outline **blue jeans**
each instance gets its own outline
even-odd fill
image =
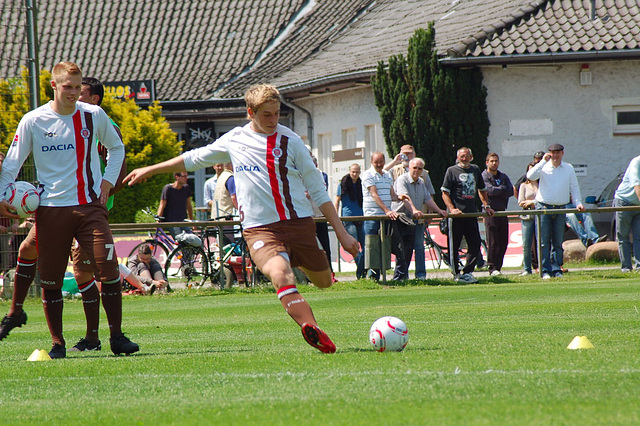
[[[522,234],[523,254],[523,267],[526,272],[532,273],[532,244],[534,239],[535,229],[535,222],[534,218],[529,220],[522,220],[521,223]]]
[[[590,213],[570,213],[566,215],[566,222],[576,234],[584,245],[587,246],[589,238],[593,242],[600,238]],[[571,204],[566,206],[569,208],[575,207],[575,205]]]
[[[541,225],[541,245],[540,262],[543,273],[553,275],[562,271],[563,259],[563,250],[562,245],[564,237],[566,218],[566,214],[546,214],[540,216]],[[536,209],[564,209],[566,205],[560,205],[556,206],[540,203],[536,203]]]
[[[415,257],[415,277],[418,279],[425,279],[426,277],[425,251],[424,244],[424,238],[425,224],[417,223],[415,229],[414,249]]]
[[[640,269],[640,238],[640,211],[620,211],[615,213],[616,224],[618,244],[618,249],[622,268],[630,269]],[[614,199],[614,206],[617,207],[634,205],[618,199]],[[629,236],[632,233],[633,242],[630,241]],[[633,268],[632,267],[632,253],[633,255]],[[633,253],[631,249],[633,245]]]
[[[357,278],[365,278],[364,263],[365,235],[363,222],[342,222],[346,230],[351,236],[357,240],[360,245],[360,250],[354,259],[357,268],[356,275]]]

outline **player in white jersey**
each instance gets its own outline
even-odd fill
[[[319,248],[315,232],[312,207],[305,194],[306,190],[332,226],[342,246],[354,256],[358,253],[358,243],[344,228],[325,189],[322,177],[299,136],[278,122],[280,111],[280,95],[275,87],[263,84],[250,87],[245,96],[250,124],[234,129],[211,144],[158,164],[134,170],[125,179],[130,185],[144,181],[154,174],[188,170],[192,171],[218,163],[232,162],[237,192],[238,206],[246,240],[252,257],[261,271],[270,278],[287,313],[301,326],[302,334],[308,343],[325,353],[335,353],[335,346],[326,333],[318,327],[310,306],[297,291],[292,266],[299,266],[317,287],[326,288],[332,284],[330,268],[324,252]]]
[[[82,248],[92,259],[97,278],[102,282],[102,302],[106,312],[111,334],[111,349],[115,354],[136,352],[140,348],[121,332],[122,308],[121,281],[105,204],[111,189],[116,182],[124,159],[124,145],[106,114],[100,107],[77,102],[80,94],[82,77],[79,67],[71,62],[62,62],[53,68],[51,85],[54,92],[54,100],[26,114],[19,123],[15,138],[8,151],[4,169],[0,173],[0,194],[4,193],[9,184],[14,180],[25,159],[32,152],[42,189],[40,206],[36,212],[36,232],[38,244],[39,264],[45,314],[53,342],[53,347],[49,354],[53,359],[66,357],[66,349],[62,329],[63,298],[61,290],[68,257],[68,251],[74,237]],[[103,175],[100,168],[97,146],[98,138],[108,151],[108,162]],[[3,199],[0,203],[0,215],[17,218],[8,202]]]

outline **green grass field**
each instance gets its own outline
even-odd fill
[[[335,355],[324,355],[307,345],[271,290],[217,292],[213,290],[181,291],[168,295],[124,298],[125,332],[142,347],[140,353],[126,357],[114,357],[109,350],[104,313],[101,326],[102,352],[70,353],[67,359],[42,362],[25,361],[35,348],[50,350],[50,341],[39,300],[27,301],[28,323],[0,343],[0,424],[250,424],[386,425],[429,424],[640,424],[640,347],[639,278],[610,271],[574,272],[562,279],[544,282],[534,277],[486,277],[477,285],[451,285],[449,280],[385,288],[368,281],[340,282],[329,290],[301,289],[311,304],[321,327],[329,333],[339,348]],[[371,322],[383,315],[396,315],[407,323],[411,338],[403,353],[376,353],[367,340]],[[70,299],[65,306],[65,334],[69,348],[84,334],[82,302]],[[596,348],[587,350],[567,350],[567,346],[575,335],[586,335]],[[2,315],[8,308],[8,301],[0,303]]]

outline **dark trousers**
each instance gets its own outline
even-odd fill
[[[480,253],[481,241],[477,219],[475,218],[453,218],[452,225],[453,240],[448,248],[453,251],[455,259],[453,267],[455,275],[460,273],[458,264],[459,260],[459,251],[461,242],[463,237],[467,240],[467,248],[466,263],[462,272],[465,273],[470,273],[474,271]]]
[[[394,271],[393,280],[405,280],[409,278],[409,267],[412,257],[415,238],[415,226],[411,226],[404,223],[399,220],[391,221],[392,227],[392,252],[396,257],[396,266]]]
[[[487,259],[489,272],[496,270],[500,271],[502,267],[509,240],[509,224],[508,217],[485,217],[484,219],[486,232],[487,252]]]
[[[319,241],[322,247],[326,254],[327,259],[331,270],[332,271],[331,255],[330,244],[328,229],[328,224],[325,222],[316,222],[316,234]]]

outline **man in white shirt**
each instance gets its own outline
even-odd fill
[[[531,180],[539,179],[539,186],[535,200],[537,209],[565,209],[572,199],[576,205],[576,209],[580,212],[586,210],[582,204],[580,190],[575,172],[571,164],[563,162],[564,148],[561,144],[556,143],[549,146],[549,151],[544,156],[542,160],[527,172],[527,178]],[[566,214],[546,214],[541,216],[540,226],[541,240],[541,250],[540,257],[543,279],[549,279],[553,277],[562,277],[563,253],[562,245],[564,238]]]
[[[626,273],[631,271],[635,267],[636,271],[640,269],[640,211],[636,210],[628,210],[615,212],[618,245],[618,249],[621,263],[621,270]],[[620,184],[615,192],[614,201],[614,207],[633,206],[640,206],[640,155],[631,160]],[[632,235],[633,243],[629,239],[630,234]],[[632,244],[633,246],[633,260],[632,257]]]

